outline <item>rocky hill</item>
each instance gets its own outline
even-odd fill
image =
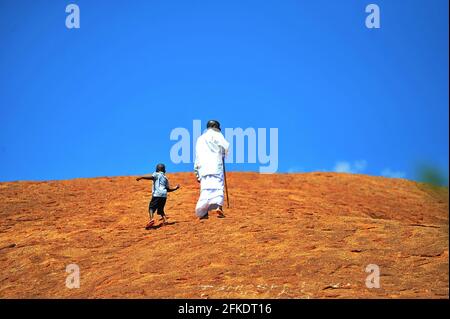
[[[181,190],[170,194],[166,207],[170,224],[146,231],[148,201],[151,195],[151,181],[136,182],[134,177],[99,178],[41,182],[0,182],[0,298],[105,298],[109,297],[142,298],[449,298],[448,211],[448,188],[439,189],[407,180],[347,174],[323,173],[262,175],[255,173],[229,173],[228,179],[231,208],[225,210],[226,218],[211,217],[201,221],[195,220],[194,209],[198,195],[198,184],[190,173],[167,174],[172,184],[181,183]],[[80,289],[66,288],[66,266],[73,263],[80,267]],[[380,288],[366,288],[366,266],[376,264],[380,271]]]

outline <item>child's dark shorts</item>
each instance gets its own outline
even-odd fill
[[[167,198],[165,197],[152,197],[152,198],[149,204],[149,211],[152,210],[153,212],[157,211],[157,214],[161,216],[163,216],[165,215],[164,211],[164,207],[166,203]]]

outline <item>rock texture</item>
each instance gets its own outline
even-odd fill
[[[254,173],[229,173],[228,178],[231,208],[225,210],[226,218],[221,219],[214,216],[198,222],[193,213],[198,194],[198,184],[190,173],[167,174],[172,184],[181,183],[181,190],[170,194],[166,207],[170,224],[148,231],[144,229],[148,216],[147,209],[151,191],[151,181],[136,182],[134,177],[78,179],[64,181],[0,183],[0,297],[7,298],[325,298],[449,298],[448,211],[448,188],[436,189],[407,180],[346,174],[324,173],[261,175]],[[74,263],[80,266],[81,284],[79,289],[66,289],[66,265]],[[380,269],[380,288],[366,288],[366,267],[375,263]]]

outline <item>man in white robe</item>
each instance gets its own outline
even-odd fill
[[[194,166],[194,170],[200,183],[200,196],[196,206],[196,215],[201,219],[208,217],[208,212],[213,210],[217,213],[219,217],[224,217],[223,213],[224,189],[224,178],[223,159],[226,155],[229,148],[229,144],[225,139],[220,130],[220,123],[214,120],[207,122],[207,131],[198,138],[196,144],[196,157]]]

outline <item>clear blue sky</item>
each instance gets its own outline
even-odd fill
[[[448,99],[448,0],[361,1],[357,0],[259,1],[133,1],[79,0],[72,1],[36,0],[0,0],[0,180],[40,180],[150,173],[157,162],[165,162],[169,171],[192,171],[192,164],[172,164],[169,153],[174,142],[168,137],[174,127],[192,128],[192,119],[219,119],[224,127],[279,128],[279,172],[348,170],[373,175],[390,175],[415,179],[415,165],[422,161],[438,166],[448,174]],[[81,29],[70,30],[65,27],[65,6],[70,3],[78,4],[81,11]],[[366,29],[365,24],[365,5],[377,3],[381,10],[381,29]],[[258,170],[258,164],[229,164],[229,170]]]

